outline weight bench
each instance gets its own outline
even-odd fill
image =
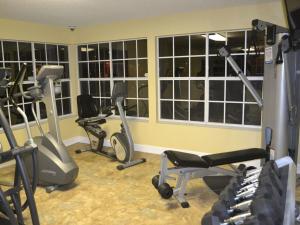
[[[238,170],[231,165],[233,163],[238,163],[258,159],[262,159],[269,160],[269,154],[267,150],[258,148],[251,148],[249,149],[241,150],[222,153],[207,155],[201,157],[197,155],[193,154],[176,151],[168,150],[162,153],[161,158],[161,163],[160,174],[153,177],[152,182],[154,186],[158,191],[160,193],[161,197],[167,199],[173,196],[177,199],[183,208],[189,207],[189,203],[185,200],[186,187],[189,180],[198,178],[202,178],[212,176],[220,176],[217,182],[227,182],[221,180],[222,176],[232,177],[238,174]],[[165,181],[169,179],[178,180],[174,189]],[[222,166],[224,165],[230,165],[232,169],[226,169],[218,166]],[[168,168],[168,164],[169,160],[175,167]],[[178,175],[177,179],[170,175]],[[223,187],[227,184],[225,183]]]

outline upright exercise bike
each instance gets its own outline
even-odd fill
[[[91,148],[86,150],[77,150],[76,153],[80,153],[86,151],[90,151],[110,158],[118,161],[123,164],[117,166],[117,170],[122,170],[126,168],[134,166],[138,164],[144,163],[147,159],[141,158],[142,159],[133,160],[134,152],[134,143],[132,137],[126,118],[124,110],[123,103],[127,96],[127,92],[126,87],[124,82],[116,82],[114,85],[111,99],[113,104],[105,109],[103,107],[102,112],[108,113],[104,116],[98,116],[101,110],[98,104],[96,99],[89,95],[80,95],[77,97],[78,113],[79,118],[76,121],[86,132],[90,140]],[[117,110],[120,116],[121,122],[121,131],[113,134],[110,139],[111,144],[112,148],[112,152],[104,150],[103,148],[104,138],[106,137],[106,133],[101,127],[102,124],[106,123],[106,117],[112,115],[112,110]],[[92,147],[92,141],[89,135],[91,135],[98,139],[98,145],[96,149]]]
[[[0,212],[5,216],[0,218],[0,224],[7,224],[16,225],[25,224],[23,215],[23,211],[29,207],[31,219],[33,225],[39,225],[40,223],[34,196],[37,185],[37,175],[36,171],[37,167],[37,156],[36,158],[37,147],[32,138],[27,117],[25,113],[16,103],[14,99],[16,97],[20,97],[21,94],[15,94],[16,89],[25,76],[26,70],[26,65],[24,64],[19,72],[13,85],[9,92],[9,97],[0,98],[0,124],[1,124],[11,149],[0,153],[0,164],[2,164],[14,160],[16,161],[14,182],[12,187],[5,191],[0,188]],[[18,146],[15,137],[7,119],[3,111],[4,104],[9,101],[17,111],[23,117],[28,137],[28,141],[21,147]],[[5,68],[0,68],[0,90],[1,96],[5,95],[11,83],[11,72]],[[31,157],[33,171],[31,184],[23,159],[26,154]],[[25,191],[26,200],[22,204],[21,195],[21,190]],[[31,91],[38,93],[40,91],[36,89]]]

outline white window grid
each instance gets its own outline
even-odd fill
[[[235,30],[218,31],[194,33],[188,34],[184,34],[160,36],[156,37],[157,67],[157,83],[158,109],[159,121],[163,122],[180,123],[187,123],[203,125],[224,126],[233,127],[256,128],[260,128],[262,125],[249,125],[244,123],[245,109],[245,104],[252,104],[256,105],[258,103],[254,102],[245,101],[246,89],[245,85],[243,85],[243,101],[230,101],[226,100],[226,95],[227,81],[240,81],[239,77],[231,77],[227,76],[227,68],[228,64],[225,59],[225,73],[223,77],[217,77],[209,76],[209,56],[217,56],[217,54],[209,54],[209,34],[217,33],[221,33],[226,35],[226,40],[224,46],[228,41],[228,33],[235,32],[245,32],[244,39],[245,50],[244,53],[232,53],[231,56],[244,55],[244,72],[246,75],[247,67],[246,63],[248,54],[246,50],[247,48],[247,35],[252,30],[248,29],[239,29]],[[186,58],[186,57],[190,58],[197,57],[205,57],[205,76],[194,77],[190,76],[190,74],[186,77],[160,77],[159,70],[159,59],[164,59],[164,58],[173,60],[173,76],[175,72],[175,59],[178,58]],[[205,85],[204,100],[190,100],[190,85],[188,85],[188,99],[186,100],[175,99],[175,88],[173,88],[173,98],[169,99],[162,99],[160,93],[160,82],[164,80],[169,80],[174,82],[176,80],[186,80],[189,82],[193,80],[204,81]],[[191,102],[204,102],[204,121],[192,121],[190,117],[190,112],[188,109],[188,120],[181,120],[175,119],[175,101],[178,102],[182,101],[188,103],[189,110]],[[242,104],[242,123],[238,124],[226,123],[226,103],[231,103]],[[215,80],[224,81],[224,101],[209,100],[209,82]],[[205,35],[205,55],[202,54],[198,55],[191,55],[191,35]],[[209,122],[209,103],[223,103],[224,105],[223,122]],[[189,54],[182,56],[175,56],[175,44],[174,38],[183,36],[189,36]],[[173,47],[172,48],[173,56],[159,56],[159,38],[172,38]],[[169,101],[173,102],[173,112],[172,119],[166,119],[161,117],[161,101]],[[246,76],[251,81],[263,81],[263,76]],[[191,60],[189,60],[189,74],[191,71]],[[250,51],[249,55],[254,55],[256,54]],[[264,52],[259,53],[264,55]]]
[[[5,64],[13,63],[18,64],[19,71],[22,63],[30,63],[32,66],[32,79],[24,80],[23,85],[33,85],[37,84],[36,75],[37,75],[36,66],[38,63],[45,65],[45,64],[68,65],[69,67],[69,61],[59,61],[59,53],[58,46],[67,46],[67,50],[69,53],[69,48],[67,44],[59,43],[32,42],[24,40],[20,40],[0,39],[0,48],[2,56],[2,61],[0,61],[0,67],[5,67]],[[3,42],[12,42],[17,44],[17,60],[7,61],[4,56],[4,49]],[[31,50],[32,60],[20,60],[20,56],[19,43],[29,43],[31,46]],[[44,45],[45,49],[45,61],[37,61],[35,55],[34,44],[40,44]],[[47,61],[47,52],[46,45],[55,45],[57,49],[57,61]],[[12,118],[11,112],[13,105],[8,102],[4,105],[4,110],[7,110],[7,114],[9,123],[11,127],[23,126],[24,122],[16,124],[12,124],[11,118]],[[60,101],[64,99],[70,99],[70,113],[65,114],[63,113],[58,117],[64,117],[68,115],[72,114],[72,104],[71,97],[64,97],[65,98],[56,97],[56,100]],[[25,111],[25,105],[31,105],[31,101],[26,101],[22,96],[22,102],[18,102],[17,106],[21,106]],[[43,120],[40,113],[40,104],[36,102],[35,106],[36,112],[38,119]],[[62,82],[69,82],[69,96],[71,96],[70,94],[71,86],[70,77],[68,78],[64,78],[59,81]],[[17,112],[16,116],[20,116]],[[61,106],[64,104],[61,102]],[[33,120],[28,122],[34,122]],[[5,94],[8,96],[8,93]]]
[[[139,115],[139,101],[149,101],[149,95],[148,98],[139,97],[138,88],[139,81],[148,81],[148,74],[144,77],[139,76],[138,72],[139,68],[138,60],[147,60],[147,67],[148,65],[148,53],[146,57],[138,57],[138,43],[137,45],[138,40],[147,40],[147,38],[138,38],[136,39],[129,39],[110,41],[97,42],[87,43],[76,45],[79,46],[85,46],[88,50],[88,46],[90,45],[109,44],[109,59],[100,59],[100,49],[98,46],[98,60],[89,60],[89,55],[87,52],[87,60],[78,60],[78,63],[84,63],[99,62],[98,67],[99,75],[101,72],[101,62],[109,62],[110,66],[110,76],[105,78],[100,76],[96,78],[91,77],[85,78],[81,78],[78,70],[79,86],[80,94],[81,92],[80,83],[83,81],[87,81],[88,93],[91,93],[90,81],[99,81],[99,89],[100,97],[92,97],[102,100],[111,100],[111,97],[102,97],[101,94],[101,81],[110,81],[110,96],[113,88],[114,82],[123,81],[136,81],[136,97],[127,97],[126,100],[136,100],[137,104],[137,116],[125,115],[130,118],[141,119],[147,119],[148,116]],[[125,58],[125,41],[136,41],[136,58]],[[136,77],[126,77],[125,71],[125,61],[129,60],[136,60]],[[112,59],[112,43],[122,42],[122,47],[123,49],[122,54],[122,58]],[[123,77],[113,77],[113,62],[118,62],[122,62],[123,66]],[[87,70],[88,77],[90,73],[90,69],[88,65]],[[77,49],[77,57],[78,55],[78,47]],[[149,104],[148,106],[148,112],[149,110]],[[148,87],[147,90],[148,93]]]

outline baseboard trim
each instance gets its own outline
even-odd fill
[[[155,146],[149,145],[135,144],[135,151],[153,154],[157,154],[159,155],[168,149],[178,151],[189,153],[201,156],[210,154],[212,153],[194,151],[194,150],[183,149],[179,149],[167,147]],[[67,140],[63,142],[65,143],[81,143],[88,144],[90,143],[88,137],[78,136],[70,139],[72,139],[71,141]],[[260,167],[261,160],[252,160],[250,161],[242,162],[247,166],[251,166]],[[104,142],[104,146],[107,147],[111,147],[109,140],[105,139]],[[238,165],[241,163],[237,163],[233,165]]]

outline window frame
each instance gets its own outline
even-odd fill
[[[261,121],[260,125],[251,125],[245,124],[245,105],[250,104],[257,105],[257,103],[245,101],[246,93],[245,86],[243,83],[243,101],[230,101],[226,100],[226,93],[227,81],[242,81],[237,76],[231,77],[227,75],[227,68],[228,64],[225,59],[225,75],[222,77],[217,77],[209,76],[209,57],[217,54],[209,54],[209,40],[208,35],[212,33],[226,33],[226,45],[228,42],[228,37],[227,33],[236,32],[245,32],[244,39],[244,45],[247,49],[247,37],[251,28],[246,28],[244,29],[235,29],[206,32],[189,33],[172,35],[168,35],[156,36],[156,77],[157,81],[156,85],[157,89],[156,91],[157,97],[156,99],[157,103],[157,114],[158,122],[166,123],[185,124],[214,127],[249,129],[261,129],[262,120]],[[204,93],[204,100],[190,100],[190,85],[188,85],[188,99],[183,101],[188,102],[189,109],[188,110],[188,120],[181,120],[175,119],[175,101],[182,101],[175,98],[175,88],[173,88],[173,97],[170,99],[162,99],[161,96],[160,83],[165,80],[173,81],[178,80],[186,80],[189,82],[195,80],[203,80],[205,84]],[[226,123],[226,103],[237,103],[242,104],[242,123],[238,124]],[[217,101],[209,100],[209,82],[216,80],[224,81],[224,101]],[[223,122],[209,122],[209,102],[220,102],[224,104]],[[190,51],[191,49],[191,35],[205,35],[205,55],[192,55]],[[191,70],[191,57],[205,57],[205,76],[194,77],[190,76]],[[175,59],[178,58],[184,58],[189,57],[189,76],[185,77],[174,77]],[[177,56],[175,54],[175,44],[174,37],[189,36],[189,55]],[[194,121],[190,120],[190,102],[204,102],[204,121]],[[164,58],[173,59],[173,77],[160,77],[159,71],[160,67],[159,60]],[[172,48],[173,54],[170,56],[159,56],[159,38],[172,38]],[[162,118],[161,109],[161,100],[173,101],[173,112],[172,119],[168,119]],[[231,56],[240,55],[244,55],[244,73],[246,73],[247,67],[246,60],[247,62],[247,50],[243,53],[232,53]],[[264,76],[246,76],[251,81],[263,81]],[[250,52],[249,55],[256,55]],[[260,53],[264,56],[264,51]],[[262,119],[262,113],[260,118]]]
[[[136,81],[136,98],[127,97],[126,100],[136,100],[137,104],[137,116],[133,116],[127,115],[127,112],[125,112],[127,118],[131,120],[136,120],[149,121],[149,86],[147,87],[148,97],[144,98],[138,96],[138,85],[139,81],[147,81],[149,85],[149,70],[148,64],[149,60],[148,49],[148,37],[140,37],[138,38],[122,39],[114,40],[102,41],[83,43],[76,44],[77,71],[78,85],[79,94],[82,94],[81,89],[81,82],[83,81],[87,82],[88,89],[88,93],[90,93],[90,82],[95,81],[99,82],[99,91],[101,94],[101,81],[105,81],[110,83],[110,97],[94,97],[100,100],[105,99],[111,100],[111,96],[113,88],[114,82],[123,81]],[[101,62],[109,62],[110,68],[109,75],[111,76],[104,78],[104,77],[80,77],[79,64],[82,63],[86,63],[87,65],[92,62],[98,62],[99,75],[101,71]],[[86,60],[79,60],[79,56],[78,47],[84,45],[88,48],[89,45],[98,45],[102,44],[109,44],[109,59],[100,59],[100,48],[98,47],[98,60],[89,60],[89,55],[87,52]],[[136,41],[136,58],[125,57],[125,41]],[[136,77],[126,77],[125,70],[126,66],[125,62],[129,60],[136,60]],[[122,60],[123,68],[123,77],[113,77],[113,62]],[[147,57],[138,57],[138,40],[147,40]],[[118,42],[122,42],[123,51],[122,52],[122,58],[113,58],[112,54],[113,52],[112,47],[113,43],[117,43]],[[138,73],[138,60],[147,60],[147,76],[140,77]],[[139,102],[140,100],[148,102],[148,116],[139,116]],[[120,117],[114,112],[110,117],[115,119]],[[88,65],[87,72],[88,76],[90,73],[90,69]],[[104,115],[101,112],[100,115]]]
[[[36,74],[36,68],[37,64],[42,63],[47,65],[51,65],[51,63],[55,63],[57,65],[61,65],[68,64],[69,70],[69,77],[60,79],[60,81],[69,83],[69,97],[65,97],[70,100],[70,113],[64,114],[58,116],[59,119],[67,118],[73,116],[72,103],[72,94],[71,92],[72,88],[71,86],[72,84],[70,76],[70,55],[69,57],[70,49],[70,45],[63,43],[39,42],[22,40],[4,39],[0,39],[0,48],[2,56],[2,62],[0,59],[0,67],[5,67],[5,64],[14,63],[18,64],[19,70],[22,63],[28,63],[32,64],[32,79],[24,81],[24,85],[28,84],[35,85],[37,84]],[[18,60],[8,61],[5,58],[4,46],[3,42],[11,42],[16,43],[17,47],[17,56]],[[31,56],[31,60],[20,60],[20,52],[19,43],[26,43],[30,44]],[[41,44],[45,46],[45,61],[40,61],[36,60],[35,54],[35,50],[34,45],[37,44]],[[11,114],[12,114],[11,110],[12,104],[5,103],[3,107],[8,108],[7,113],[9,125],[14,129],[21,128],[25,126],[25,122],[14,124],[12,124]],[[47,61],[47,52],[46,45],[55,45],[57,50],[57,61]],[[67,47],[68,55],[68,61],[60,61],[59,52],[59,46],[63,46]],[[40,107],[40,103],[35,103],[36,112],[37,116],[41,123],[47,122],[47,118],[41,118]],[[31,107],[31,102],[25,102],[22,96],[22,103],[18,103],[25,111],[25,105],[30,105]],[[28,122],[31,125],[36,124],[35,119]],[[62,99],[54,97],[57,100],[61,100],[61,104],[63,108]],[[1,126],[0,130],[3,131],[3,129]]]

